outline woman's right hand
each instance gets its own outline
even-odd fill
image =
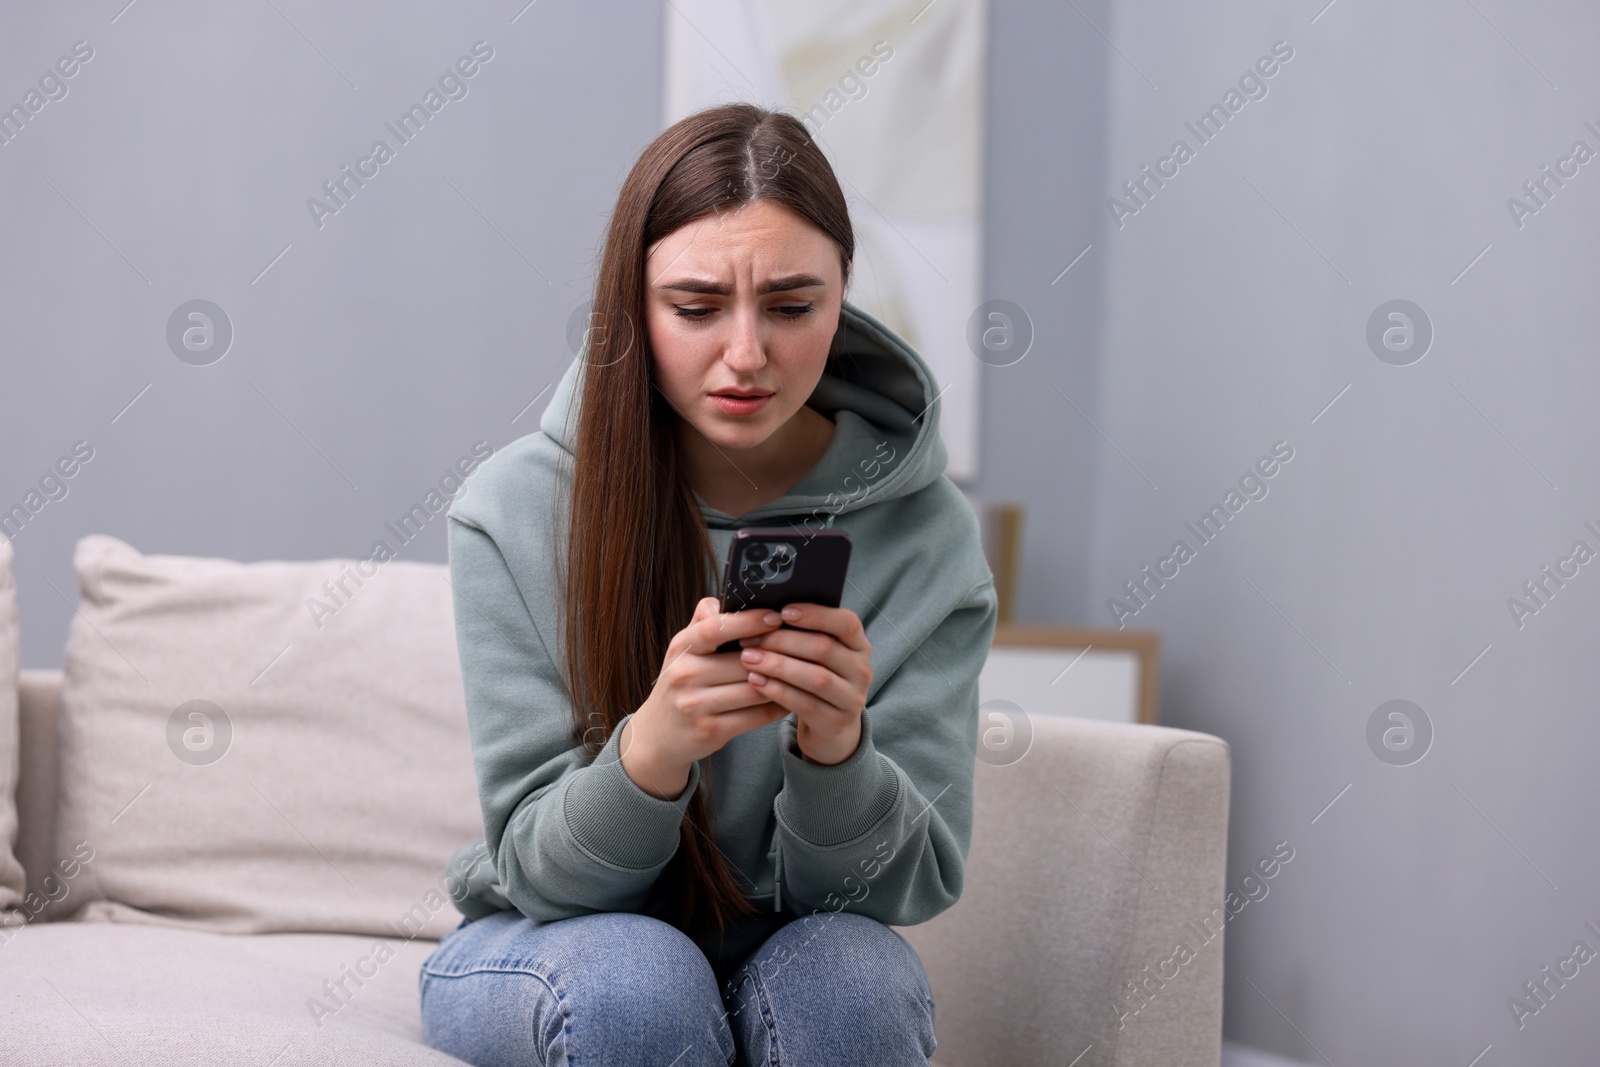
[[[783,623],[777,611],[753,609],[723,614],[715,597],[704,597],[697,605],[691,622],[671,638],[651,694],[625,725],[618,749],[625,772],[643,790],[662,799],[675,799],[682,795],[694,762],[720,750],[731,738],[786,717],[789,710],[768,700],[749,683],[749,668],[742,664],[739,651],[716,653],[723,643],[773,632]]]

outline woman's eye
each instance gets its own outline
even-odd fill
[[[814,308],[812,304],[803,305],[785,305],[775,306],[772,310],[777,311],[782,318],[799,319],[812,312]],[[706,307],[687,307],[674,305],[675,314],[679,317],[695,320],[703,320],[715,309]]]

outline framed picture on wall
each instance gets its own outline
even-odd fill
[[[1159,635],[1153,631],[1126,630],[1001,623],[996,628],[992,648],[980,677],[980,704],[995,700],[1010,701],[1030,716],[1055,715],[1119,722],[1154,724],[1158,721],[1158,679]]]

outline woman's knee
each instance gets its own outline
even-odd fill
[[[783,969],[797,967],[803,972],[849,972],[853,981],[920,997],[928,992],[925,969],[914,949],[896,930],[874,919],[856,913],[823,911],[797,919],[778,930],[752,958],[749,965],[758,966],[763,979],[775,980]]]
[[[734,1051],[709,961],[691,939],[667,923],[631,913],[598,913],[540,925],[508,912],[472,923],[457,934],[477,933],[470,941],[452,934],[422,968],[423,1020],[430,1045],[472,1063],[547,1064],[571,1060],[601,1063],[647,1063],[671,1046],[664,1063],[684,1053],[681,1064],[731,1064]]]
[[[792,1057],[801,1049],[836,1063],[922,1063],[935,1051],[933,999],[922,963],[913,948],[893,929],[869,917],[847,912],[822,912],[794,921],[778,931],[737,971],[732,982],[738,1031],[746,1043],[748,1059],[758,1067],[768,1062],[762,1050],[780,1044]]]
[[[562,995],[586,1011],[601,1013],[625,1011],[646,1021],[682,1016],[691,1005],[720,1004],[711,964],[699,947],[685,934],[668,923],[646,916],[627,913],[606,913],[561,921],[572,924],[557,953],[546,956],[546,970],[556,978]]]

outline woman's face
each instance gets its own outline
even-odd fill
[[[839,320],[843,297],[843,271],[838,248],[825,233],[785,206],[759,200],[732,212],[710,215],[683,226],[647,249],[645,268],[647,324],[656,386],[677,412],[721,449],[749,449],[767,440],[799,411],[820,379]]]

